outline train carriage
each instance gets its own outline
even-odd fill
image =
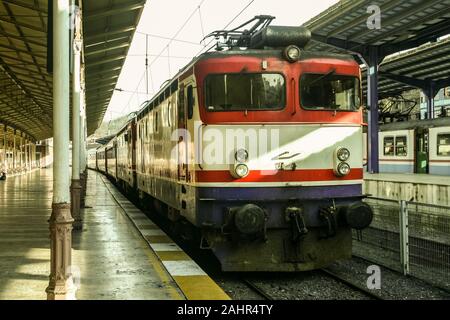
[[[120,184],[123,189],[128,190],[128,189],[133,190],[136,186],[136,170],[135,165],[136,161],[135,157],[136,127],[136,122],[134,117],[117,133],[117,141],[116,145],[117,151],[117,180]]]
[[[101,146],[97,148],[96,165],[98,171],[104,174],[106,174],[106,158],[105,147],[103,146]]]
[[[429,128],[429,140],[430,138],[429,147],[429,172],[430,174],[450,176],[450,118],[447,118],[447,122],[446,126],[444,126]]]
[[[426,174],[450,176],[450,117],[433,119],[405,121],[388,123],[380,125],[379,136],[379,149],[380,173],[411,173]],[[364,132],[365,154],[367,158],[367,134]]]
[[[95,148],[91,149],[90,148],[87,152],[87,167],[93,170],[96,170],[97,168],[97,149]]]
[[[117,178],[117,147],[116,138],[114,138],[106,145],[105,150],[105,174],[114,180],[118,179]]]

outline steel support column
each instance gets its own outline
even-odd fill
[[[7,125],[5,124],[4,123],[3,130],[4,128],[3,133],[3,171],[6,173],[8,173],[7,166]]]
[[[11,150],[11,146],[9,140],[8,141],[8,136],[7,134],[6,143],[6,147],[7,153],[6,151],[7,157],[7,172],[9,175],[12,171],[11,165],[12,157],[10,157]]]
[[[32,156],[32,168],[36,168],[36,142],[35,140],[32,144],[31,148]]]
[[[70,209],[70,194],[69,187],[70,183],[69,168],[69,80],[69,58],[70,54],[69,45],[69,0],[53,0],[53,118],[54,159],[53,170],[53,194],[52,213],[49,221],[50,227],[51,271],[49,285],[46,290],[48,300],[65,299],[75,299],[75,290],[71,272],[72,220]]]
[[[428,119],[432,119],[436,116],[434,115],[435,111],[434,98],[437,92],[434,84],[431,80],[430,83],[428,87],[424,90],[423,91],[427,98],[427,114],[426,118]]]
[[[367,102],[369,110],[368,121],[368,153],[369,151],[368,160],[368,171],[371,173],[379,173],[378,135],[379,127],[378,123],[379,119],[378,106],[378,68],[380,60],[378,49],[377,47],[369,47],[368,63],[367,70],[368,70],[367,77]]]
[[[80,145],[80,105],[81,77],[81,50],[82,46],[81,37],[81,23],[79,13],[74,17],[75,25],[75,35],[73,43],[73,59],[72,82],[72,173],[71,196],[71,210],[74,221],[73,226],[75,230],[82,230],[82,221],[80,213],[80,198],[81,194],[80,171],[80,152],[81,154]]]
[[[17,166],[17,158],[16,141],[16,129],[14,129],[13,134],[13,172],[16,172]]]
[[[28,152],[29,160],[28,167],[28,171],[31,171],[32,169],[32,140],[29,140],[28,147]]]
[[[28,147],[28,138],[25,138],[24,145],[24,151],[25,167],[25,172],[29,171],[28,170],[28,150],[27,145]]]
[[[22,138],[23,133],[21,131],[20,135],[19,146],[19,171],[21,174],[23,167],[23,163],[22,152],[23,140],[23,136]]]

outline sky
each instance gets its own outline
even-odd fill
[[[334,0],[211,0],[148,0],[144,9],[114,93],[104,118],[106,122],[139,109],[144,101],[151,99],[165,81],[171,78],[205,48],[210,39],[200,43],[204,36],[213,31],[224,28],[228,24],[232,22],[227,29],[234,27],[260,14],[276,16],[271,25],[300,25],[317,15],[338,1]],[[146,39],[149,61],[148,90],[145,72]]]

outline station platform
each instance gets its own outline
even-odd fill
[[[436,175],[425,174],[399,173],[382,173],[372,174],[366,172],[364,175],[364,179],[382,181],[400,182],[411,183],[428,184],[437,185],[450,186],[450,179],[448,176]]]
[[[193,261],[161,230],[137,208],[116,190],[114,186],[101,175],[90,170],[87,186],[86,208],[82,210],[83,231],[72,231],[72,270],[77,288],[76,299],[128,299],[163,300],[201,299],[229,299],[227,295],[215,284],[197,264]],[[8,177],[6,181],[0,181],[0,299],[46,299],[45,290],[49,283],[50,265],[50,247],[48,219],[51,213],[52,191],[52,169],[41,169],[22,176]]]
[[[450,180],[448,176],[433,175],[427,174],[397,173],[383,173],[373,174],[365,172],[364,175],[364,193],[369,194],[374,197],[395,200],[400,200],[411,201],[433,205],[450,206]]]

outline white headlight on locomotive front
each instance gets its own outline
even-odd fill
[[[295,62],[299,60],[300,58],[301,52],[300,48],[294,45],[291,45],[287,47],[286,48],[284,51],[285,58],[290,62]]]
[[[337,158],[341,161],[347,161],[349,159],[350,155],[350,151],[346,148],[339,148],[336,153]]]
[[[238,178],[242,178],[246,177],[249,173],[249,169],[248,169],[247,165],[243,164],[238,164],[236,165],[235,165],[232,171],[232,173],[233,177]]]
[[[247,161],[249,156],[247,150],[243,149],[238,149],[235,154],[235,158],[237,162],[242,163]]]
[[[345,176],[349,174],[351,169],[349,164],[345,162],[340,162],[337,167],[335,172],[336,174],[337,175],[343,177],[341,176]]]

